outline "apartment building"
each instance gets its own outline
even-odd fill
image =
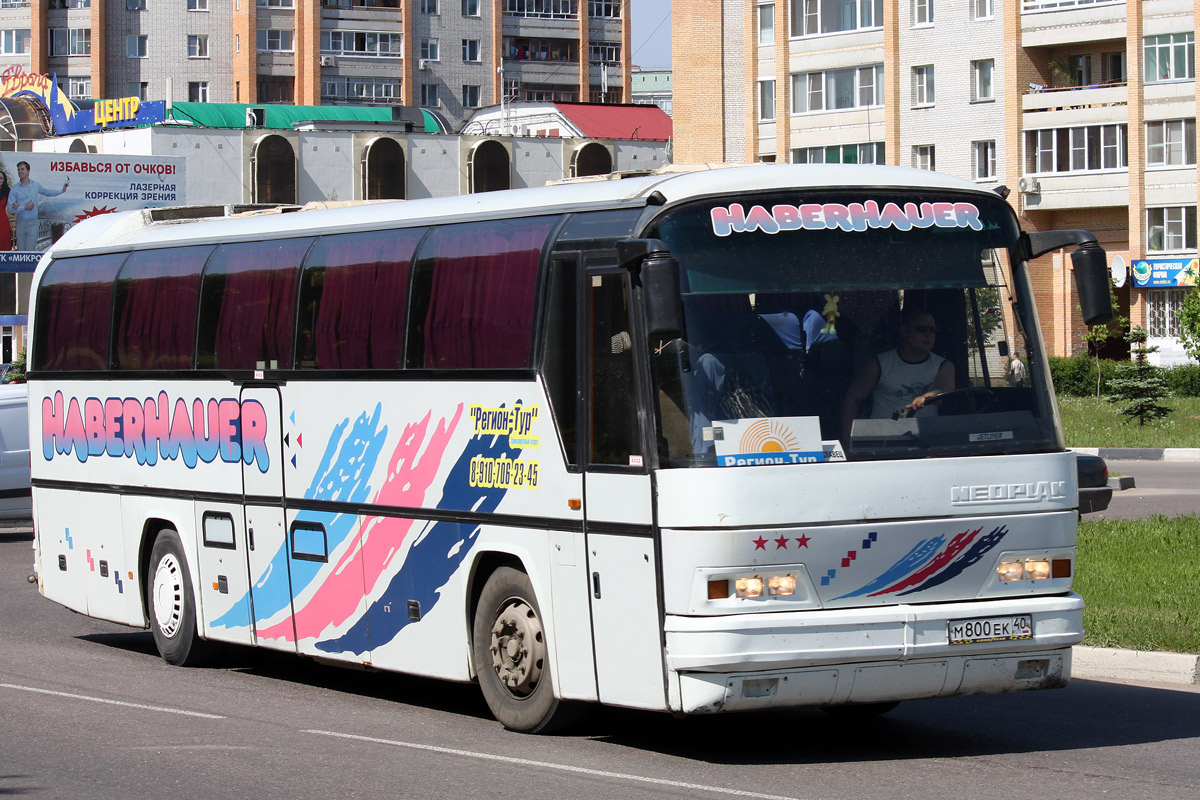
[[[624,0],[0,0],[0,70],[13,69],[58,76],[59,84],[73,99],[125,97],[197,102],[328,104],[393,104],[417,106],[439,113],[453,130],[476,109],[505,101],[630,102],[629,17]]]
[[[936,170],[1012,191],[1009,198],[1029,230],[1084,227],[1096,233],[1110,255],[1119,300],[1134,324],[1147,328],[1161,364],[1183,361],[1176,316],[1183,296],[1197,282],[1196,31],[1200,8],[1187,0],[673,0],[675,161],[757,161],[883,163]],[[1066,253],[1040,259],[1033,270],[1047,344],[1053,354],[1068,355],[1086,350]]]

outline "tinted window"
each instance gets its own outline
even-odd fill
[[[33,361],[35,369],[54,370],[104,370],[108,367],[113,291],[116,274],[126,256],[122,253],[108,255],[57,260],[49,266],[39,288]]]
[[[415,269],[407,362],[410,367],[451,369],[474,368],[521,368],[530,367],[533,319],[540,253],[557,218],[535,218],[449,225],[434,229],[422,249]]]
[[[318,240],[306,262],[301,285],[298,366],[302,368],[337,369],[397,369],[402,368],[405,312],[410,261],[425,229],[326,236]]]
[[[313,242],[312,238],[224,244],[217,249],[205,270],[202,289],[197,359],[197,368],[234,369],[285,369],[291,367],[296,293],[300,263]]]
[[[141,370],[168,370],[189,369],[192,365],[201,271],[213,248],[205,246],[134,252],[121,269],[116,289],[114,366],[118,369]]]

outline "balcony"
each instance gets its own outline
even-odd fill
[[[1126,3],[1122,0],[1025,0],[1022,6],[1022,46],[1027,47],[1039,47],[1116,39],[1124,39],[1126,35]]]
[[[1037,179],[1041,191],[1021,195],[1025,210],[1053,210],[1127,206],[1129,202],[1129,174],[1127,169],[1117,170],[1041,175]]]
[[[1127,87],[1125,83],[1099,84],[1082,87],[1050,88],[1032,84],[1029,92],[1022,96],[1023,124],[1024,129],[1054,127],[1087,124],[1120,122],[1127,121]]]

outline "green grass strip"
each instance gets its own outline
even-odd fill
[[[1158,516],[1142,520],[1085,520],[1080,523],[1074,589],[1085,598],[1085,644],[1104,647],[1200,653],[1200,517],[1191,515],[1171,518]]]
[[[1172,409],[1172,413],[1163,419],[1141,426],[1120,414],[1115,404],[1093,398],[1083,398],[1059,396],[1058,401],[1063,425],[1065,441],[1068,447],[1200,447],[1200,397],[1167,397],[1161,403]]]

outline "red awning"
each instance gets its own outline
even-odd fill
[[[672,137],[672,119],[659,107],[652,105],[626,105],[570,103],[556,102],[555,107],[590,139],[646,140],[665,141]]]

